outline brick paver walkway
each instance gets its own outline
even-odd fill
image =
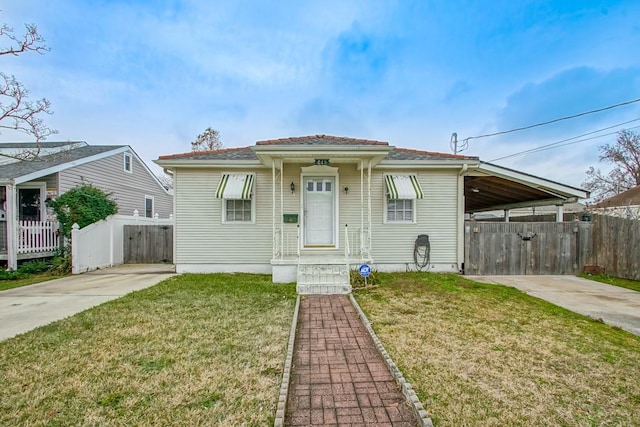
[[[294,350],[293,364],[284,426],[398,426],[415,427],[418,423],[394,379],[347,296],[328,296],[308,296],[301,300]]]

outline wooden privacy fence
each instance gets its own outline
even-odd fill
[[[123,242],[124,246],[124,263],[173,263],[173,225],[125,225]]]
[[[616,217],[608,215],[593,215],[593,250],[586,263],[604,267],[605,273],[614,276],[634,280],[640,280],[640,220]]]
[[[468,275],[508,275],[573,274],[581,272],[591,252],[591,223],[578,221],[568,222],[528,222],[506,223],[465,221],[465,256],[464,273]]]

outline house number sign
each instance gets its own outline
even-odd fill
[[[315,165],[329,165],[330,161],[329,159],[315,159]]]

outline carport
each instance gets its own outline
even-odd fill
[[[464,226],[465,259],[463,269],[465,274],[483,275],[574,274],[582,270],[590,244],[590,225],[577,222],[563,223],[564,205],[589,197],[590,192],[539,177],[480,161],[477,167],[469,168],[464,174],[465,213],[468,217]],[[556,206],[556,222],[509,222],[509,213],[511,209],[537,206]],[[474,214],[488,211],[504,211],[504,222],[483,222],[474,220]]]
[[[573,203],[589,197],[589,192],[584,190],[486,162],[479,162],[477,167],[468,169],[465,173],[464,181],[465,213],[470,215],[475,213],[500,210],[505,212],[505,222],[509,219],[508,212],[512,209],[539,206],[557,206],[557,221],[562,222],[563,206],[568,203]]]

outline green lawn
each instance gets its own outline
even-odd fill
[[[593,275],[584,273],[579,276],[587,279],[596,281],[607,284],[625,288],[640,292],[640,281],[637,281],[610,276],[605,274],[597,275]]]
[[[40,274],[30,275],[24,278],[12,280],[0,280],[0,291],[11,289],[43,282],[63,277],[65,277],[60,275],[54,275],[47,273],[42,273]]]
[[[182,275],[171,278],[154,287],[143,290],[9,340],[0,343],[0,425],[60,426],[73,425],[148,426],[227,425],[263,426],[273,424],[295,299],[295,285],[273,285],[270,276],[237,274],[238,275]]]
[[[380,274],[380,287],[356,292],[356,297],[388,351],[411,383],[428,410],[436,426],[640,426],[640,337],[573,313],[527,295],[513,288],[473,282],[456,275],[420,273]]]

